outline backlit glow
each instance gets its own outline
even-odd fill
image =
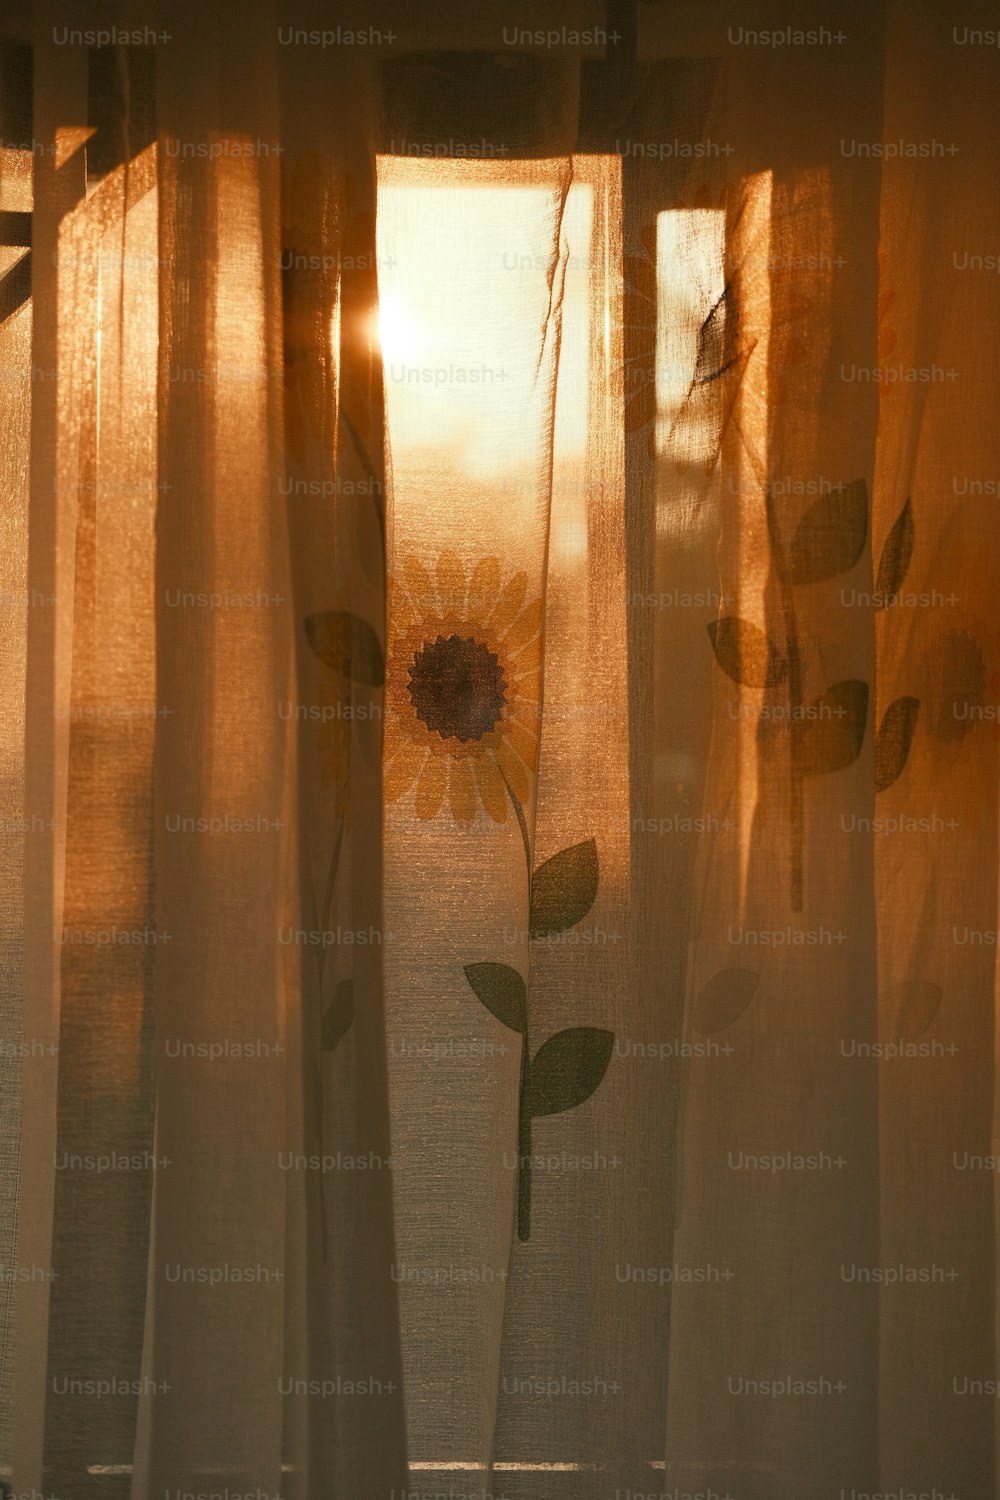
[[[426,335],[409,302],[397,293],[388,290],[380,298],[377,320],[378,338],[384,362],[388,364],[411,363],[419,359],[422,349],[427,343]]]

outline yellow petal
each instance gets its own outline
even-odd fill
[[[387,613],[387,634],[389,638],[403,634],[411,626],[417,622],[418,617],[410,602],[405,581],[398,577],[389,576],[386,583]]]
[[[511,678],[522,678],[528,675],[540,676],[543,656],[541,637],[537,635],[516,651],[510,651],[506,647],[502,648],[506,673]]]
[[[420,820],[430,820],[437,816],[442,804],[447,773],[447,761],[443,754],[430,753],[420,774],[415,794],[415,811]]]
[[[409,670],[414,660],[414,640],[419,638],[420,632],[415,632],[411,629],[405,636],[400,635],[390,638],[386,664],[386,691],[403,705],[409,706],[408,686],[409,680]]]
[[[503,780],[493,755],[489,753],[476,759],[475,766],[476,780],[481,801],[488,816],[496,823],[504,823],[507,817],[508,801]]]
[[[505,723],[503,735],[519,757],[529,767],[533,767],[536,755],[536,736],[532,729],[514,719],[510,719]]]
[[[437,565],[438,602],[439,611],[443,614],[462,614],[465,607],[465,577],[463,564],[456,554],[446,550],[440,555]]]
[[[436,595],[430,576],[418,559],[408,555],[404,562],[404,576],[409,595],[409,603],[417,622],[436,616]]]
[[[452,814],[457,824],[468,827],[474,820],[477,806],[475,780],[472,765],[468,758],[454,760],[451,767],[449,791]]]
[[[513,794],[524,808],[530,793],[530,779],[528,771],[507,740],[501,738],[494,751],[499,766]]]
[[[486,621],[496,605],[499,595],[501,568],[499,561],[493,556],[481,560],[475,567],[470,584],[467,603],[467,617],[471,623],[476,624]]]
[[[538,757],[542,725],[540,719],[536,719],[533,723],[527,724],[522,721],[507,719],[503,729],[511,731],[501,736],[508,740],[512,749],[530,770],[534,774]]]
[[[403,748],[403,744],[409,737],[404,734],[401,727],[398,714],[387,712],[383,720],[383,733],[382,750],[383,764],[388,765]]]
[[[382,767],[388,767],[403,750],[406,745],[411,744],[416,736],[406,732],[402,716],[398,712],[386,716],[383,722],[382,749]]]
[[[416,744],[408,739],[404,739],[390,762],[384,765],[383,776],[383,794],[386,801],[394,801],[404,796],[413,784],[421,771],[428,752],[425,746]]]
[[[541,599],[536,599],[514,620],[503,641],[505,652],[514,655],[538,635],[543,617],[543,605]]]
[[[394,742],[405,732],[405,726],[412,721],[413,709],[409,691],[409,669],[413,657],[405,658],[402,653],[395,653],[389,656],[386,667],[386,683],[383,713],[387,741]]]
[[[540,699],[541,677],[539,662],[533,668],[520,675],[508,672],[508,700],[515,712],[525,711],[531,716],[538,717],[537,705]]]
[[[524,572],[515,575],[505,586],[489,619],[490,632],[498,639],[502,637],[520,611],[527,590],[528,578]]]

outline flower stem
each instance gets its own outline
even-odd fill
[[[513,792],[507,779],[501,769],[502,777],[519,825],[525,854],[528,877],[529,893],[529,911],[530,909],[530,892],[532,869],[532,860],[529,834],[523,809],[517,797]]]

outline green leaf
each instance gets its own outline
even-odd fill
[[[905,578],[911,558],[915,535],[911,501],[908,497],[888,536],[882,553],[877,576],[876,591],[882,598],[877,608],[884,608],[886,599],[898,592]]]
[[[746,686],[761,688],[774,686],[782,680],[787,669],[787,664],[771,640],[753,623],[732,615],[712,622],[706,626],[719,665],[733,681]]]
[[[372,627],[358,616],[344,611],[329,611],[306,617],[305,628],[310,646],[316,655],[331,671],[371,687],[380,687],[384,685],[385,672],[382,648]]]
[[[611,1058],[615,1034],[604,1029],[589,1027],[578,1027],[556,1032],[539,1050],[530,1064],[524,1106],[532,1116],[550,1115],[574,1108],[586,1101],[595,1091],[604,1077]]]
[[[808,585],[848,572],[857,563],[865,548],[868,519],[868,496],[866,482],[860,479],[819,498],[806,512],[795,531],[788,560],[788,581],[797,585]]]
[[[890,704],[875,735],[875,792],[882,792],[894,783],[904,768],[910,750],[919,712],[919,700],[914,697],[900,697]]]
[[[806,710],[809,717],[793,721],[793,752],[796,769],[803,776],[826,774],[845,768],[858,757],[863,743],[867,719],[868,685],[860,680],[848,680],[834,684]]]
[[[897,1011],[896,1034],[901,1041],[914,1041],[928,1029],[937,1013],[943,998],[943,989],[938,985],[924,980],[909,980],[896,987]]]
[[[353,1022],[355,1014],[353,996],[353,980],[349,978],[341,981],[337,984],[333,997],[322,1018],[321,1031],[321,1043],[323,1051],[330,1051],[334,1049]]]
[[[704,985],[696,1000],[693,1013],[693,1023],[696,1030],[704,1035],[732,1025],[750,1005],[760,981],[760,974],[741,968],[728,968],[718,972]]]
[[[480,963],[465,966],[464,971],[470,985],[479,999],[493,1015],[512,1031],[522,1034],[526,1031],[526,987],[523,977],[511,966],[495,963]]]
[[[558,852],[535,870],[531,883],[530,936],[536,938],[568,929],[582,920],[593,904],[598,889],[599,871],[596,843],[592,838]]]

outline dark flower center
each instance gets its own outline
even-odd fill
[[[417,716],[430,731],[438,733],[443,739],[478,740],[491,731],[499,721],[507,701],[504,673],[498,658],[482,641],[452,635],[427,642],[415,653],[409,672],[408,692]]]

